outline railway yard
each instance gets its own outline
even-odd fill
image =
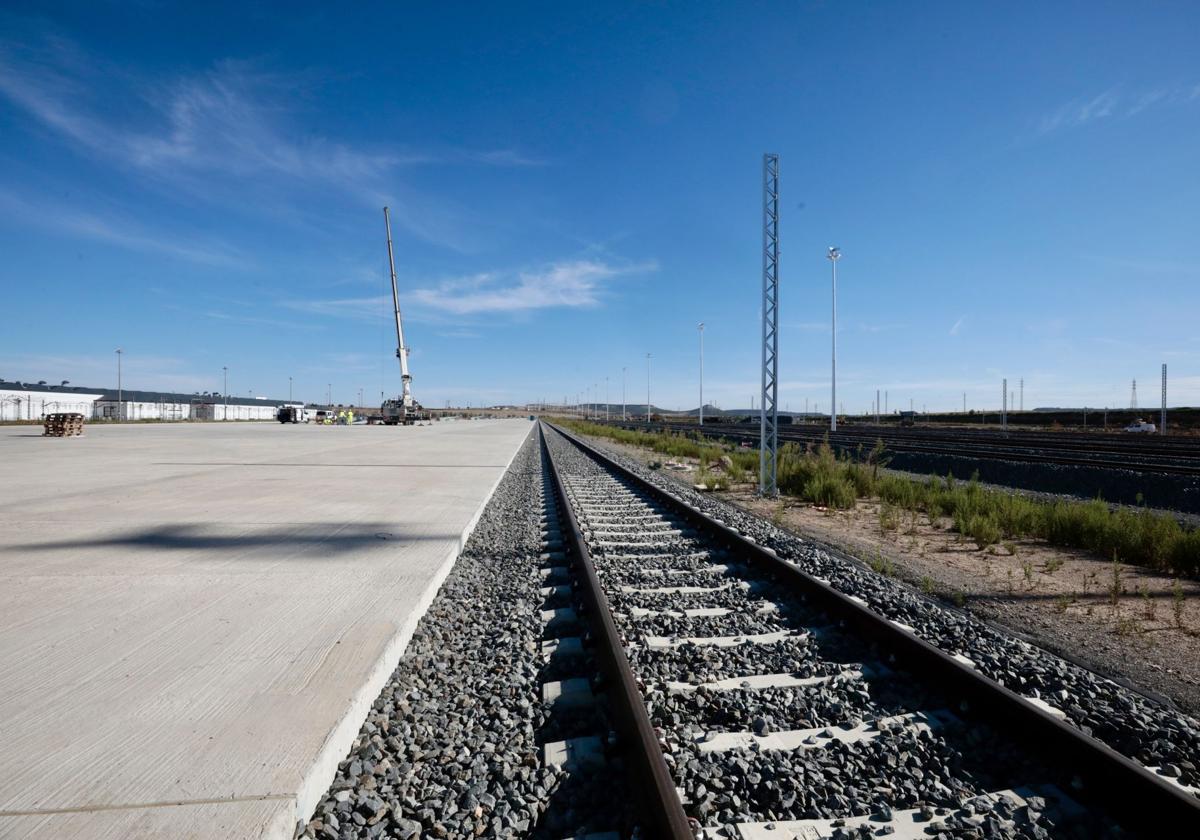
[[[0,836],[358,837],[719,838],[1176,836],[1200,814],[1200,726],[1187,711],[1133,681],[1055,653],[870,562],[802,521],[785,522],[734,493],[701,492],[630,447],[575,436],[559,423],[509,419],[408,427],[110,427],[69,441],[83,450],[35,453],[46,443],[19,426],[4,430],[5,461],[28,472],[1,500],[9,520],[29,523],[5,539],[2,669],[6,750],[0,792]],[[419,477],[429,491],[401,506],[393,485]],[[58,472],[31,469],[60,459],[79,468],[70,484]]]
[[[0,144],[11,175],[0,190],[7,311],[0,389],[0,840],[1192,840],[1200,837],[1200,257],[1191,210],[1200,204],[1198,4],[609,3],[587,4],[156,4],[13,3],[0,34]]]
[[[899,428],[866,423],[842,427],[832,434],[825,424],[781,425],[779,435],[781,443],[792,442],[805,447],[827,441],[838,453],[854,453],[883,442],[892,467],[920,473],[942,475],[952,473],[964,479],[977,472],[983,481],[1025,489],[1094,498],[1099,494],[1110,502],[1151,505],[1200,515],[1200,437],[1138,436],[1093,432],[978,429],[962,426],[946,428]],[[614,421],[614,425],[639,430],[660,429],[758,445],[758,427],[752,423],[721,423],[700,427],[693,423],[668,422],[656,423]]]

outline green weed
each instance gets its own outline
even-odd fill
[[[1172,516],[1155,514],[1145,507],[1111,509],[1103,500],[1042,502],[1017,494],[983,488],[975,475],[968,481],[931,476],[924,480],[880,472],[887,459],[881,441],[867,453],[838,457],[826,441],[818,445],[803,447],[791,441],[780,448],[777,470],[778,488],[784,494],[838,509],[853,508],[858,498],[874,497],[914,516],[923,512],[934,525],[949,519],[954,529],[982,549],[1005,540],[1036,538],[1057,546],[1080,548],[1104,558],[1114,551],[1126,562],[1181,575],[1200,576],[1200,529],[1186,529]],[[730,482],[753,481],[758,469],[758,453],[700,438],[697,434],[633,431],[572,419],[559,419],[561,423],[576,432],[645,447],[669,457],[698,459],[704,469],[721,461]]]

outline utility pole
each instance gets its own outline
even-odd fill
[[[123,403],[122,380],[122,361],[123,349],[118,347],[115,351],[117,356],[118,368],[118,420],[123,419]]]
[[[1006,432],[1007,428],[1007,379],[1002,380],[1002,427]]]
[[[836,357],[837,343],[836,339],[837,321],[837,262],[841,256],[839,248],[831,246],[827,252],[827,258],[831,261],[832,277],[832,309],[831,374],[831,420],[830,431],[837,431],[837,411],[836,376]]]
[[[622,421],[624,422],[626,418],[626,367],[622,367]]]
[[[886,416],[889,412],[889,397],[888,392],[886,389],[884,392],[884,413]]]
[[[880,404],[879,400],[880,396],[880,392],[877,388],[875,398],[875,421],[877,425],[880,421]]]
[[[1019,409],[1023,413],[1023,377],[1019,381],[1019,392],[1020,396]]]
[[[327,406],[332,407],[331,387],[331,383],[327,383]]]
[[[605,378],[605,419],[607,423],[609,420],[609,378],[607,375]]]
[[[224,404],[222,421],[227,420],[228,408],[228,391],[227,366],[223,366],[224,379],[223,390],[223,400]]]
[[[966,392],[963,392],[962,398],[963,402],[963,414],[965,415],[967,414],[966,397]]]
[[[777,497],[778,414],[777,409],[778,374],[778,330],[779,198],[778,191],[779,155],[768,153],[763,155],[763,200],[762,301],[762,353],[760,431],[760,461],[759,494],[766,497]]]
[[[700,373],[699,388],[700,401],[699,412],[699,425],[703,426],[704,415],[703,410],[704,406],[703,389],[703,338],[704,322],[698,323],[699,345],[699,369]]]
[[[646,416],[646,421],[648,425],[651,421],[651,411],[650,407],[651,403],[650,391],[651,361],[651,353],[646,353],[647,375],[647,393]]]

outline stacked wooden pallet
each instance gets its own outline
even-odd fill
[[[46,416],[44,420],[44,436],[54,436],[61,437],[82,435],[83,429],[83,415],[79,413],[53,413]]]

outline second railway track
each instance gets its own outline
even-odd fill
[[[861,447],[869,451],[877,441],[882,441],[888,453],[954,457],[990,461],[1018,462],[1166,475],[1200,476],[1200,451],[1190,439],[1156,441],[1108,436],[1074,436],[1067,434],[988,434],[938,430],[922,433],[870,426],[847,426],[834,433],[820,426],[785,425],[779,429],[779,440],[808,445],[827,441],[838,451],[855,452]],[[617,424],[627,428],[651,431],[662,430],[742,441],[758,441],[758,427],[744,424],[714,424],[703,427],[688,423],[632,423],[627,421]]]
[[[958,627],[957,639],[976,639],[939,650],[921,609],[899,621],[868,608],[878,593],[868,587],[849,593],[715,519],[556,429],[543,427],[562,518],[566,553],[575,567],[581,609],[590,621],[622,759],[639,777],[651,837],[819,838],[824,837],[1040,837],[1173,836],[1200,820],[1193,763],[1200,736],[1193,723],[1174,714],[1155,715],[1133,700],[1132,718],[1149,730],[1141,741],[1126,728],[1105,726],[1104,710],[1125,700],[1090,688],[1063,663],[1052,680],[1024,661],[1045,655],[1015,641],[1008,662],[980,630]],[[1163,763],[1162,776],[1143,765]]]

